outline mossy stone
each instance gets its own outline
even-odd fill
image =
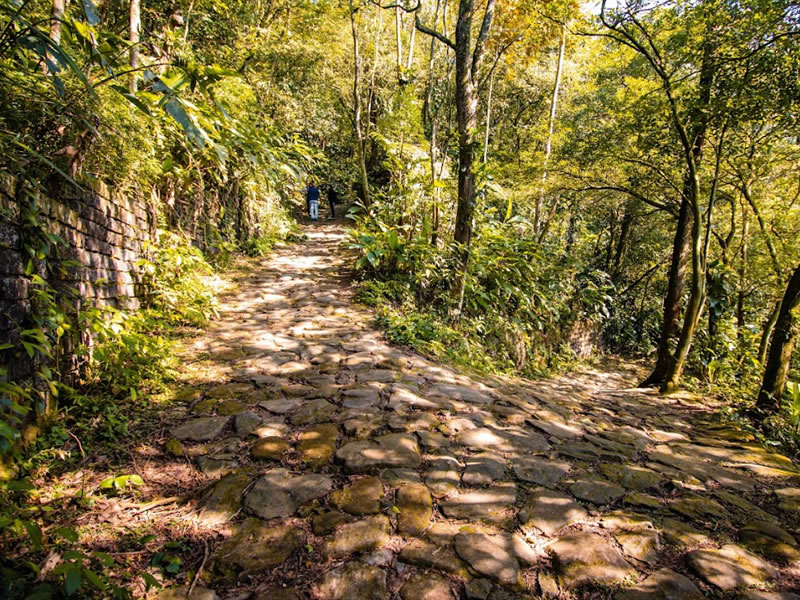
[[[182,442],[181,442],[175,438],[171,438],[166,444],[166,451],[169,455],[179,457],[183,456],[185,452],[185,448]]]
[[[217,407],[217,414],[225,416],[234,415],[248,410],[248,406],[235,400],[223,400]]]
[[[267,460],[281,460],[285,454],[289,451],[290,447],[287,441],[279,437],[272,436],[259,439],[253,445],[251,449],[251,456],[256,459]]]

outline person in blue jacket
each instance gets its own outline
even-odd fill
[[[306,197],[308,212],[312,221],[318,221],[319,195],[319,190],[313,182],[310,182],[307,187],[306,192]]]

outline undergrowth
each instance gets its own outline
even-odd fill
[[[541,255],[548,250],[523,234],[530,225],[520,218],[508,222],[486,221],[472,243],[463,309],[457,313],[456,302],[450,292],[455,275],[457,249],[454,244],[431,244],[431,233],[424,223],[416,229],[412,224],[397,223],[389,209],[373,206],[368,210],[361,208],[350,216],[354,223],[349,233],[350,247],[358,253],[355,265],[358,288],[357,300],[376,308],[379,324],[392,342],[412,347],[422,352],[484,372],[514,374],[538,377],[567,368],[577,360],[569,339],[572,328],[582,323],[590,327],[608,313],[610,285],[601,272],[581,272],[566,258],[556,262]]]
[[[217,311],[216,289],[220,282],[201,252],[180,235],[162,231],[147,258],[139,263],[144,285],[149,292],[140,311],[92,305],[75,311],[71,290],[57,289],[36,273],[45,268],[53,279],[62,265],[56,259],[59,242],[40,229],[27,239],[48,242],[34,251],[27,270],[35,299],[31,327],[24,332],[19,347],[5,348],[7,359],[32,361],[37,369],[30,381],[3,382],[4,406],[2,429],[6,457],[14,458],[5,468],[5,479],[18,478],[0,484],[0,550],[6,559],[0,573],[0,596],[13,600],[70,597],[132,598],[132,587],[147,588],[158,584],[148,572],[129,574],[112,555],[88,547],[74,518],[104,495],[134,494],[143,479],[135,474],[118,473],[87,490],[82,483],[80,492],[58,490],[47,483],[51,478],[100,460],[111,468],[122,463],[133,440],[144,435],[155,420],[150,418],[177,375],[174,348],[177,338],[206,324]]]

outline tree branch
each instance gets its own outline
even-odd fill
[[[455,43],[450,39],[444,35],[422,24],[418,14],[415,17],[415,26],[417,30],[423,33],[433,37],[437,39],[455,51]]]
[[[485,45],[488,39],[494,12],[495,4],[496,0],[487,0],[484,16],[473,52],[472,63],[472,75],[473,83],[476,82],[485,51]]]

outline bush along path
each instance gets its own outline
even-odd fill
[[[138,466],[151,490],[168,488],[181,497],[179,525],[195,545],[190,571],[164,581],[161,598],[195,598],[420,600],[583,597],[620,599],[729,597],[772,600],[798,598],[791,590],[799,589],[800,473],[788,458],[768,451],[737,426],[716,421],[710,409],[686,396],[661,397],[651,391],[630,388],[642,374],[621,369],[582,371],[544,382],[471,377],[386,343],[372,325],[370,312],[352,303],[340,222],[307,225],[307,242],[279,248],[243,280],[210,330],[187,346],[183,370],[188,386],[178,394],[182,409]]]

